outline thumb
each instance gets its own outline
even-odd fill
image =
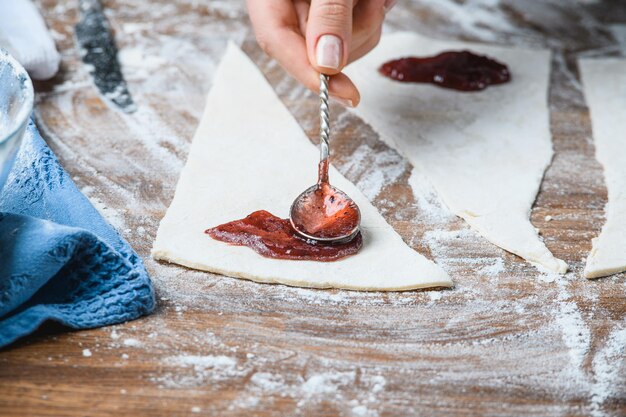
[[[352,22],[353,0],[312,0],[307,24],[306,37],[307,49],[309,60],[314,68],[319,72],[331,75],[340,72],[347,62],[352,30]]]

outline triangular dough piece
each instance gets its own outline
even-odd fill
[[[364,247],[357,255],[333,263],[266,259],[247,247],[232,246],[212,239],[203,232],[206,228],[244,217],[255,210],[263,209],[286,218],[292,201],[302,190],[316,181],[318,152],[250,59],[234,44],[230,43],[214,79],[212,88],[208,96],[204,115],[194,137],[187,163],[181,174],[173,201],[160,225],[152,253],[154,257],[193,268],[256,281],[308,287],[366,290],[399,290],[452,285],[450,278],[442,269],[407,246],[358,189],[331,166],[330,181],[351,196],[361,208]]]
[[[588,258],[584,272],[585,278],[596,278],[626,271],[626,59],[603,59],[601,60],[583,60],[579,62],[586,100],[590,110],[597,159],[602,164],[608,193],[608,202],[606,208],[606,221],[599,236],[592,240],[593,246]]]
[[[384,36],[378,46],[368,55],[348,67],[346,71],[361,91],[361,104],[353,111],[373,127],[390,146],[394,147],[427,176],[451,211],[464,219],[485,238],[498,246],[550,271],[565,273],[568,265],[552,255],[540,239],[529,220],[529,213],[552,155],[547,96],[550,52],[486,46],[481,44],[437,41],[412,33],[397,33]],[[446,50],[467,49],[494,57],[508,65],[512,71],[512,82],[472,93],[463,93],[426,84],[404,83],[393,81],[379,74],[378,69],[383,62],[401,57],[433,55]]]

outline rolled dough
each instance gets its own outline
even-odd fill
[[[330,175],[331,182],[352,197],[360,207],[362,215],[363,248],[358,254],[336,262],[293,261],[264,258],[247,247],[233,246],[212,239],[204,233],[204,229],[246,216],[259,208],[287,218],[290,205],[298,194],[316,181],[318,153],[289,112],[283,105],[258,69],[238,47],[230,43],[214,79],[213,86],[208,96],[204,115],[194,137],[186,165],[182,171],[172,203],[160,224],[152,252],[153,257],[193,268],[266,283],[280,283],[294,286],[364,290],[404,290],[452,285],[451,279],[442,269],[407,246],[359,190],[331,166]]]
[[[550,52],[488,46],[480,44],[431,40],[414,33],[402,32],[383,36],[379,45],[368,55],[348,67],[346,71],[361,91],[361,104],[353,111],[380,134],[382,139],[401,153],[420,171],[427,176],[451,211],[464,219],[485,238],[498,246],[550,271],[565,273],[568,265],[553,256],[543,243],[529,219],[529,213],[552,155],[547,96]],[[402,83],[385,78],[376,71],[383,62],[400,57],[433,55],[448,50],[467,49],[493,57],[509,66],[513,77],[511,83],[490,87],[481,92],[463,93],[426,84]],[[413,175],[409,182],[415,182],[417,176]]]
[[[579,65],[586,99],[590,112],[597,160],[602,164],[608,193],[608,202],[605,208],[606,220],[599,236],[592,240],[592,249],[587,259],[584,275],[587,278],[596,278],[626,271],[626,59],[601,59],[596,60],[580,60]]]

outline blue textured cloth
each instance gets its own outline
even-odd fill
[[[45,321],[52,320],[75,329],[97,327],[132,320],[151,312],[155,305],[154,292],[148,275],[139,257],[77,189],[31,122],[6,185],[0,192],[0,348],[34,331]]]

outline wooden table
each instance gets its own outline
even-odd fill
[[[242,43],[313,141],[317,133],[316,100],[259,51],[251,37],[244,5],[237,1],[106,1],[107,15],[115,31],[124,72],[139,110],[130,116],[115,110],[98,94],[76,51],[73,28],[77,18],[76,1],[39,1],[63,56],[63,70],[53,81],[38,85],[37,119],[42,133],[81,189],[144,258],[157,291],[158,307],[153,315],[119,326],[68,333],[47,326],[41,333],[0,352],[0,414],[7,416],[237,416],[467,416],[626,416],[625,274],[588,282],[581,276],[584,259],[601,227],[606,196],[601,168],[595,159],[588,112],[580,88],[575,57],[615,55],[621,51],[614,35],[626,22],[624,2],[561,1],[402,1],[388,17],[388,30],[418,30],[430,36],[552,48],[554,52],[550,94],[551,124],[556,154],[531,215],[552,253],[568,262],[572,271],[564,277],[544,275],[518,258],[486,242],[459,219],[450,216],[432,192],[415,197],[407,183],[410,166],[362,122],[336,105],[332,109],[336,127],[336,166],[365,192],[407,243],[444,267],[456,282],[453,290],[395,293],[370,293],[302,289],[259,284],[153,262],[148,254],[160,220],[170,202],[215,69],[229,37]]]

